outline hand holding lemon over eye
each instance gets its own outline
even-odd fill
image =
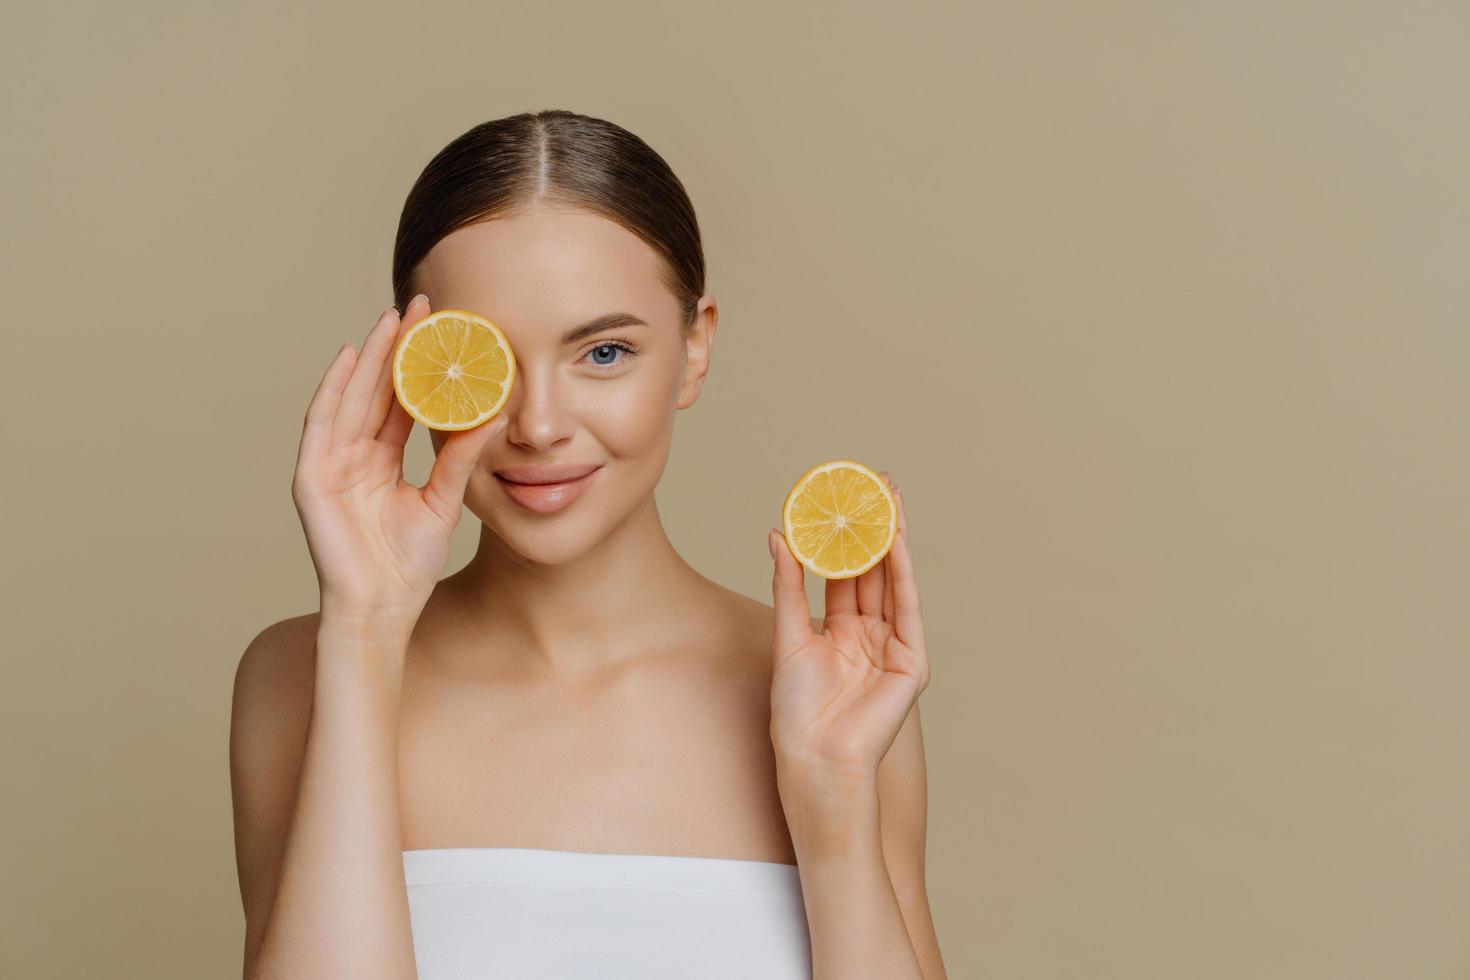
[[[409,302],[401,317],[394,307],[384,311],[359,347],[345,343],[331,360],[307,409],[291,490],[319,580],[323,615],[378,635],[402,635],[410,631],[446,567],[453,532],[462,516],[465,489],[487,443],[508,423],[501,411],[509,396],[516,368],[503,334],[474,314],[450,310],[432,313],[428,298],[420,293]],[[416,421],[450,431],[437,452],[427,482],[418,487],[404,479],[404,449]]]

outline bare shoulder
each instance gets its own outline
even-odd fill
[[[277,621],[260,630],[248,644],[240,657],[236,670],[234,688],[235,706],[239,708],[239,698],[261,692],[262,687],[278,687],[283,684],[290,690],[297,687],[292,681],[311,680],[314,676],[315,640],[321,613],[312,612]]]
[[[274,622],[255,635],[241,654],[234,676],[229,748],[237,869],[247,928],[247,945],[257,939],[274,894],[276,873],[294,800],[309,723],[315,676],[315,642],[319,613],[314,612]]]
[[[315,640],[320,614],[313,612],[278,621],[267,626],[255,635],[241,654],[235,671],[232,698],[231,748],[246,747],[239,743],[277,737],[285,733],[281,729],[300,727],[303,733],[314,685],[315,669]]]

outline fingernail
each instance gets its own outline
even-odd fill
[[[773,560],[777,559],[776,543],[774,535],[777,533],[775,529],[768,532],[768,549]]]
[[[414,299],[423,299],[425,303],[429,302],[426,294],[420,293]]]

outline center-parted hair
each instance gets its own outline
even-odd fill
[[[483,122],[456,138],[430,160],[410,190],[400,216],[392,263],[393,302],[401,312],[418,290],[412,282],[415,269],[436,243],[461,226],[513,214],[539,203],[580,208],[605,216],[638,236],[663,257],[664,283],[678,301],[686,327],[693,323],[697,302],[704,292],[706,269],[697,217],[685,189],[664,159],[639,137],[612,122],[563,110],[542,110]]]

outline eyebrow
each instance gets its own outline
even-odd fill
[[[598,317],[566,332],[561,339],[563,345],[571,344],[586,337],[605,330],[620,327],[638,325],[648,326],[647,322],[627,312],[613,312]]]

